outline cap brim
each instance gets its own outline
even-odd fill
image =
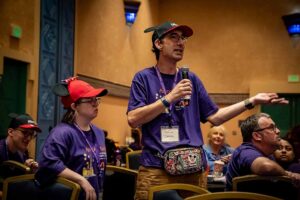
[[[99,97],[104,96],[108,93],[108,90],[104,88],[100,88],[92,90],[91,91],[81,96],[81,98],[95,97],[95,96]]]
[[[20,128],[27,129],[32,129],[38,132],[41,132],[41,130],[38,126],[31,124],[23,124],[19,126]]]
[[[185,37],[189,37],[193,35],[193,31],[189,26],[183,25],[178,25],[180,26],[176,26],[166,31],[163,35],[164,35],[170,32],[175,30],[179,30],[182,31],[182,32]]]

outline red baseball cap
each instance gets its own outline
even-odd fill
[[[71,104],[77,101],[81,98],[98,97],[106,95],[108,93],[107,89],[103,88],[95,88],[86,82],[81,80],[79,80],[75,77],[74,77],[64,80],[65,84],[61,84],[52,90],[58,95],[61,96],[61,100],[65,108],[70,108]],[[64,87],[61,86],[63,85]]]
[[[72,80],[68,85],[68,92],[69,90],[71,100],[74,102],[81,98],[86,98],[98,96],[103,96],[107,94],[107,90],[104,88],[100,88],[96,89],[89,84],[81,80]]]

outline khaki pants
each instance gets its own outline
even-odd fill
[[[206,179],[205,172],[203,173],[196,173],[184,175],[180,175],[172,176],[168,174],[162,169],[157,168],[140,166],[139,169],[137,180],[136,191],[135,196],[135,200],[148,200],[148,191],[150,187],[164,184],[175,183],[183,183],[190,184],[202,187],[202,188],[206,188]]]

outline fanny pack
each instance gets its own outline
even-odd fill
[[[164,163],[164,170],[171,175],[180,175],[189,174],[201,171],[203,171],[203,157],[202,150],[199,146],[198,148],[194,147],[184,147],[186,148],[181,148],[171,149],[165,152],[163,156],[159,156],[163,159]]]

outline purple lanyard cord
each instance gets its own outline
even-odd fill
[[[167,95],[167,91],[166,90],[165,85],[162,78],[158,68],[157,66],[153,67],[155,68],[157,75],[159,79],[159,81],[165,95]],[[178,73],[178,71],[176,67],[176,72],[172,87],[171,89],[173,89],[176,85]],[[173,106],[174,105],[170,104],[169,111],[171,111]]]
[[[92,146],[88,140],[86,136],[80,128],[75,122],[74,124],[77,129],[78,129],[85,140],[87,144],[91,150],[93,154],[96,161],[97,167],[98,169],[99,165],[100,161],[99,161],[96,153],[92,147]],[[92,131],[92,128],[91,129]]]

